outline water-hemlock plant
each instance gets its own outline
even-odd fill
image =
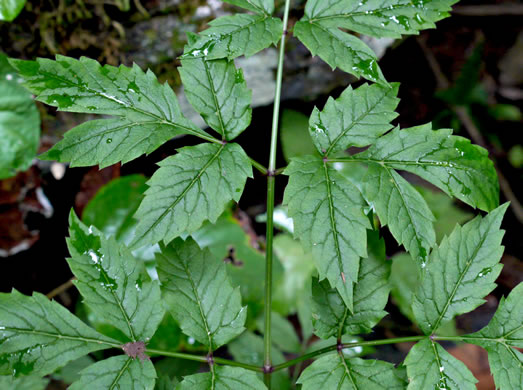
[[[523,287],[520,283],[502,302],[487,327],[470,335],[446,334],[450,320],[479,306],[496,286],[503,249],[501,223],[508,204],[499,205],[497,174],[486,150],[446,129],[433,129],[430,123],[404,129],[393,126],[399,85],[385,80],[374,53],[353,33],[396,38],[428,28],[447,15],[454,0],[307,0],[304,17],[290,29],[288,23],[290,0],[285,1],[282,20],[274,16],[274,0],[227,0],[250,12],[221,17],[199,34],[189,34],[179,70],[187,98],[212,131],[204,131],[183,116],[175,94],[168,85],[159,83],[152,72],[133,67],[101,65],[93,59],[57,56],[55,60],[10,61],[36,99],[64,111],[104,115],[77,126],[40,158],[83,166],[125,163],[150,152],[177,135],[199,137],[203,143],[181,149],[163,161],[147,183],[138,177],[125,178],[103,190],[84,211],[83,221],[71,211],[68,261],[93,327],[38,292],[28,297],[16,291],[0,294],[0,375],[0,382],[13,387],[25,378],[40,389],[47,383],[39,379],[92,352],[99,360],[83,369],[70,389],[283,389],[292,386],[288,368],[294,367],[294,381],[303,389],[475,389],[476,380],[466,366],[443,349],[439,341],[468,342],[486,348],[497,389],[521,390],[523,355],[516,348],[523,348]],[[310,114],[309,129],[315,153],[292,158],[287,168],[276,168],[279,111],[286,37],[291,33],[328,64],[372,82],[347,90]],[[235,139],[251,122],[251,92],[233,58],[252,55],[279,42],[279,56],[268,168],[250,158]],[[412,257],[415,283],[408,296],[409,313],[421,334],[398,338],[366,341],[357,336],[369,333],[386,314],[391,269],[378,228],[385,226]],[[230,202],[238,202],[254,168],[267,178],[267,201],[265,259],[248,244],[249,239],[231,217]],[[433,215],[424,197],[398,171],[411,172],[472,207],[488,213],[459,226],[437,243]],[[275,179],[280,173],[289,176],[284,199],[298,244],[288,235],[273,236]],[[388,362],[359,358],[354,348],[415,341],[403,364],[396,366]],[[158,374],[161,356],[208,364],[207,371],[176,378]],[[228,267],[223,259],[223,236],[235,242],[244,266]],[[192,346],[186,350],[172,349],[162,337],[179,328]],[[275,251],[293,251],[285,268],[273,260]],[[284,316],[297,313],[300,333]],[[97,350],[118,349],[105,359]],[[112,212],[116,218],[108,229],[104,227]],[[235,255],[229,247],[228,263],[235,263]],[[359,147],[362,152],[347,154],[348,147]],[[298,264],[310,260],[311,266],[304,271]],[[126,202],[124,214],[113,211]],[[298,357],[287,360],[282,351]],[[302,362],[313,359],[302,372]],[[291,282],[280,281],[291,274]]]

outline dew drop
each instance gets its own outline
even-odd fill
[[[109,137],[106,141],[107,145],[108,144],[112,143],[112,139],[110,138]]]

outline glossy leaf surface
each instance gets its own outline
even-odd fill
[[[23,295],[13,289],[13,293],[0,293],[0,375],[27,375],[31,374],[43,376],[48,374],[71,361],[95,351],[117,346],[118,342],[100,334],[89,327],[69,312],[66,308],[38,293],[28,296]]]
[[[413,311],[418,324],[425,334],[432,334],[444,323],[450,320],[457,315],[471,311],[484,302],[483,298],[495,288],[495,281],[501,270],[502,266],[499,262],[504,248],[500,245],[504,232],[500,227],[501,221],[509,204],[505,204],[496,209],[483,218],[479,216],[466,224],[462,227],[457,225],[450,237],[445,237],[439,247],[435,248],[431,254],[423,279],[413,299]]]
[[[116,67],[106,65],[102,67],[97,61],[83,57],[79,60],[57,55],[55,61],[41,58],[36,61],[11,60],[11,62],[25,79],[27,87],[36,95],[38,100],[64,111],[108,115],[114,118],[86,122],[66,133],[65,138],[39,158],[67,162],[74,166],[100,165],[104,167],[120,161],[124,163],[151,152],[168,140],[179,134],[189,134],[210,138],[207,134],[201,130],[183,116],[174,93],[167,84],[160,84],[152,72],[144,72],[136,65],[130,68],[124,66]]]
[[[81,378],[69,387],[70,390],[78,390],[91,389],[95,390],[114,389],[153,390],[155,385],[156,372],[151,361],[146,359],[142,361],[126,356],[122,355],[113,357],[98,362],[81,371]]]
[[[366,256],[366,230],[370,225],[362,210],[365,204],[362,195],[356,187],[320,158],[312,156],[306,156],[294,159],[285,171],[289,178],[289,183],[285,190],[284,204],[288,205],[289,214],[294,220],[295,236],[301,240],[305,250],[312,252],[321,280],[328,278],[330,284],[338,290],[346,306],[351,310],[353,305],[353,285],[358,279],[358,274],[360,258]]]
[[[335,27],[331,27],[321,23],[306,21],[298,21],[294,28],[294,34],[309,50],[313,56],[317,55],[321,58],[333,69],[338,68],[357,77],[362,77],[368,80],[379,83],[384,85],[388,85],[381,70],[378,65],[376,55],[362,40],[355,36],[342,31]]]
[[[379,0],[350,1],[342,0],[308,0],[306,6],[303,20],[309,22],[332,28],[341,27],[363,34],[378,37],[387,37],[398,38],[402,35],[409,34],[417,34],[420,30],[435,27],[434,23],[448,16],[451,6],[458,0],[387,0],[383,1]]]
[[[438,187],[449,195],[455,197],[468,204],[485,211],[491,211],[499,205],[499,186],[496,172],[486,150],[476,145],[472,145],[469,140],[462,137],[451,135],[453,131],[448,129],[432,130],[431,123],[402,130],[397,128],[382,137],[366,151],[356,156],[381,165],[386,168],[390,168],[412,172]]]
[[[209,23],[210,27],[200,33],[199,37],[194,39],[190,38],[189,44],[186,47],[182,58],[203,58],[210,60],[224,58],[233,59],[242,55],[249,57],[266,48],[278,42],[282,34],[282,20],[264,15],[235,14],[221,17]]]
[[[146,191],[144,199],[136,213],[135,217],[140,221],[136,229],[136,234],[131,245],[135,248],[162,241],[166,244],[185,232],[189,234],[200,228],[203,222],[208,220],[214,223],[223,212],[228,202],[232,200],[236,201],[240,199],[247,177],[252,177],[252,170],[249,159],[241,147],[235,143],[222,145],[210,144],[201,144],[196,146],[179,149],[176,155],[166,158],[158,164],[160,167],[148,182],[150,188]]]
[[[200,113],[208,125],[215,130],[226,140],[230,140],[236,137],[251,123],[251,97],[252,93],[247,87],[241,70],[236,69],[232,60],[222,59],[210,61],[200,58],[181,60],[182,67],[178,68],[185,90],[187,98],[196,111]]]
[[[157,255],[158,273],[161,281],[167,308],[179,324],[184,333],[213,350],[223,345],[243,332],[246,315],[246,307],[242,307],[240,293],[238,288],[233,288],[226,271],[224,261],[213,256],[208,249],[201,250],[194,240],[190,238],[185,241],[178,239],[162,249],[161,253]]]
[[[309,123],[309,132],[316,147],[321,154],[327,156],[347,149],[351,146],[363,147],[375,142],[377,138],[393,127],[390,123],[398,114],[394,112],[399,102],[396,96],[400,85],[396,83],[389,88],[378,85],[365,84],[354,90],[350,85],[336,100],[329,98],[322,111],[315,108],[311,115]]]
[[[68,261],[72,271],[78,279],[75,283],[86,303],[104,322],[114,326],[125,334],[130,341],[147,341],[152,337],[163,317],[165,311],[162,304],[160,289],[157,282],[142,280],[142,264],[137,261],[126,247],[116,242],[114,238],[107,239],[94,227],[87,228],[71,211],[70,220],[70,237],[67,241],[71,257]]]

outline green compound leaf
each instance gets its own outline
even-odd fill
[[[361,77],[384,85],[388,85],[377,62],[378,62],[376,55],[373,50],[366,45],[362,40],[352,35],[346,33],[335,27],[319,23],[308,21],[299,21],[295,24],[293,33],[309,50],[313,56],[317,55],[321,58],[333,69],[338,68],[357,77]]]
[[[492,162],[488,157],[488,151],[476,145],[472,145],[469,140],[458,136],[453,136],[451,129],[432,130],[432,124],[428,124],[401,130],[397,128],[382,137],[366,151],[356,156],[380,164],[384,167],[409,171],[421,177],[438,187],[449,195],[457,198],[473,207],[486,211],[491,211],[499,205],[499,186],[496,171]]]
[[[200,113],[208,125],[219,133],[225,140],[231,140],[240,134],[250,124],[252,110],[250,106],[252,91],[247,88],[242,71],[236,69],[232,60],[223,59],[210,61],[200,58],[181,60],[182,67],[178,68],[185,90],[187,98],[196,111]]]
[[[390,123],[398,114],[394,112],[399,102],[397,96],[399,84],[394,82],[390,88],[374,84],[372,85],[364,84],[355,90],[350,86],[335,100],[330,97],[321,112],[315,107],[309,120],[309,132],[316,147],[321,154],[327,156],[346,149],[351,146],[363,147],[373,143],[382,135],[393,127]]]
[[[387,0],[383,1],[373,0],[328,0],[308,0],[306,6],[303,21],[320,24],[326,27],[337,28],[335,27],[345,28],[359,33],[377,37],[387,37],[398,38],[402,35],[413,34],[418,34],[420,30],[435,27],[435,22],[449,16],[450,7],[458,0]]]
[[[396,240],[405,247],[415,259],[419,259],[422,265],[426,262],[430,249],[435,243],[435,233],[433,225],[434,218],[426,202],[418,191],[400,175],[394,170],[377,163],[371,163],[364,178],[364,189],[367,199],[373,206],[383,226],[388,225],[389,229]]]
[[[449,237],[445,237],[439,246],[433,250],[421,283],[413,299],[413,312],[419,326],[425,334],[432,334],[444,323],[450,320],[455,316],[471,311],[484,302],[483,298],[495,288],[495,281],[501,270],[502,266],[499,262],[503,252],[503,246],[499,245],[505,232],[499,228],[508,204],[504,204],[493,211],[483,218],[479,216],[461,227],[458,224]]]
[[[274,0],[224,0],[224,2],[235,5],[254,12],[260,14],[271,15],[274,10]]]
[[[115,118],[90,121],[83,124],[66,133],[65,138],[39,158],[69,162],[74,166],[99,165],[103,167],[119,162],[128,162],[144,154],[150,153],[162,144],[176,135],[191,134],[209,139],[210,137],[183,116],[174,93],[168,85],[159,83],[151,71],[144,72],[136,65],[130,68],[124,66],[116,67],[106,65],[102,67],[97,61],[83,57],[79,60],[57,55],[55,61],[41,58],[35,61],[10,60],[25,79],[27,87],[36,95],[38,100],[64,111],[95,114],[110,115]]]
[[[81,377],[68,388],[71,390],[79,390],[90,389],[95,390],[118,389],[149,390],[154,390],[155,382],[157,376],[155,369],[151,361],[146,359],[142,361],[123,355],[106,359],[96,363],[81,371]]]
[[[389,288],[388,279],[390,272],[390,262],[385,262],[385,248],[384,241],[378,237],[378,233],[368,231],[369,257],[361,260],[359,273],[357,282],[354,288],[353,314],[349,312],[338,292],[330,287],[327,281],[318,282],[317,278],[313,279],[312,290],[312,316],[316,335],[324,339],[328,339],[333,336],[339,339],[345,334],[355,335],[370,332],[375,325],[387,314],[384,309],[388,299]]]
[[[39,144],[40,126],[40,117],[37,109],[29,93],[15,81],[0,80],[0,179],[8,178],[15,175],[18,171],[22,171],[28,169],[36,155]],[[5,77],[16,78],[9,72]]]
[[[365,360],[358,358],[345,359],[338,354],[329,354],[315,361],[303,371],[298,381],[302,386],[302,390],[332,389],[347,390],[364,390],[373,389],[377,390],[404,389],[406,384],[392,364],[377,360]]]
[[[31,297],[23,295],[13,289],[13,293],[0,293],[0,375],[26,375],[31,374],[43,376],[53,372],[58,368],[64,366],[69,362],[95,351],[119,346],[118,342],[102,335],[89,327],[69,312],[66,308],[38,293],[34,293]]]
[[[38,376],[25,376],[21,377],[5,376],[0,376],[0,389],[11,390],[45,390],[49,382],[48,379],[41,378]]]
[[[409,382],[408,390],[429,389],[468,390],[475,390],[477,381],[465,365],[465,364],[455,358],[437,343],[429,339],[424,339],[416,344],[409,352],[404,364],[406,365]]]
[[[14,20],[22,10],[27,0],[0,0],[0,20],[10,22]]]
[[[179,149],[176,155],[166,158],[158,164],[160,167],[148,182],[150,188],[145,192],[145,197],[137,211],[135,217],[140,221],[136,229],[135,236],[131,245],[135,248],[162,241],[166,244],[183,233],[189,234],[195,231],[208,219],[213,224],[223,212],[228,202],[232,200],[236,201],[240,199],[247,177],[252,177],[252,170],[249,158],[238,144],[201,144],[196,146]]]
[[[202,250],[193,239],[189,238],[185,241],[177,239],[167,247],[163,247],[161,253],[156,255],[159,275],[166,304],[168,309],[180,326],[183,332],[206,346],[211,350],[215,350],[243,332],[248,308],[241,306],[241,296],[238,288],[233,288],[226,271],[225,264],[222,260],[213,256],[208,249]]]
[[[465,337],[465,341],[482,346],[487,350],[490,367],[497,388],[505,390],[515,390],[520,389],[523,382],[523,354],[516,349],[510,347],[523,348],[523,283],[520,283],[517,287],[512,290],[506,299],[502,298],[495,314],[488,325],[480,331]]]
[[[161,321],[165,312],[162,303],[160,288],[157,282],[147,281],[142,281],[141,273],[143,266],[132,255],[126,247],[117,243],[113,237],[107,239],[94,227],[87,228],[72,211],[69,218],[70,226],[70,237],[67,242],[71,257],[68,262],[73,273],[78,279],[75,283],[86,303],[104,322],[112,325],[120,330],[132,341],[147,341],[152,337]]]
[[[201,32],[199,36],[190,35],[188,44],[185,48],[184,55],[180,58],[204,58],[208,60],[223,58],[233,59],[242,55],[249,57],[266,48],[278,42],[282,34],[282,21],[278,18],[262,15],[236,14],[219,18],[209,23],[211,27]]]
[[[289,183],[285,190],[284,204],[288,206],[289,216],[294,219],[295,237],[300,239],[306,251],[312,252],[319,273],[320,281],[327,277],[332,287],[338,290],[346,306],[352,311],[353,305],[353,285],[358,279],[358,272],[361,257],[367,257],[367,240],[366,229],[371,227],[367,218],[362,212],[365,202],[360,192],[353,184],[318,157],[310,156],[305,156],[293,159],[284,173],[289,176]]]
[[[176,390],[256,390],[266,390],[267,388],[261,380],[252,372],[238,367],[216,366],[213,372],[204,373],[187,376],[184,379],[176,388]]]

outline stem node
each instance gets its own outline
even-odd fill
[[[269,374],[273,372],[274,371],[274,367],[271,365],[264,365],[263,368],[263,373],[265,374]]]

